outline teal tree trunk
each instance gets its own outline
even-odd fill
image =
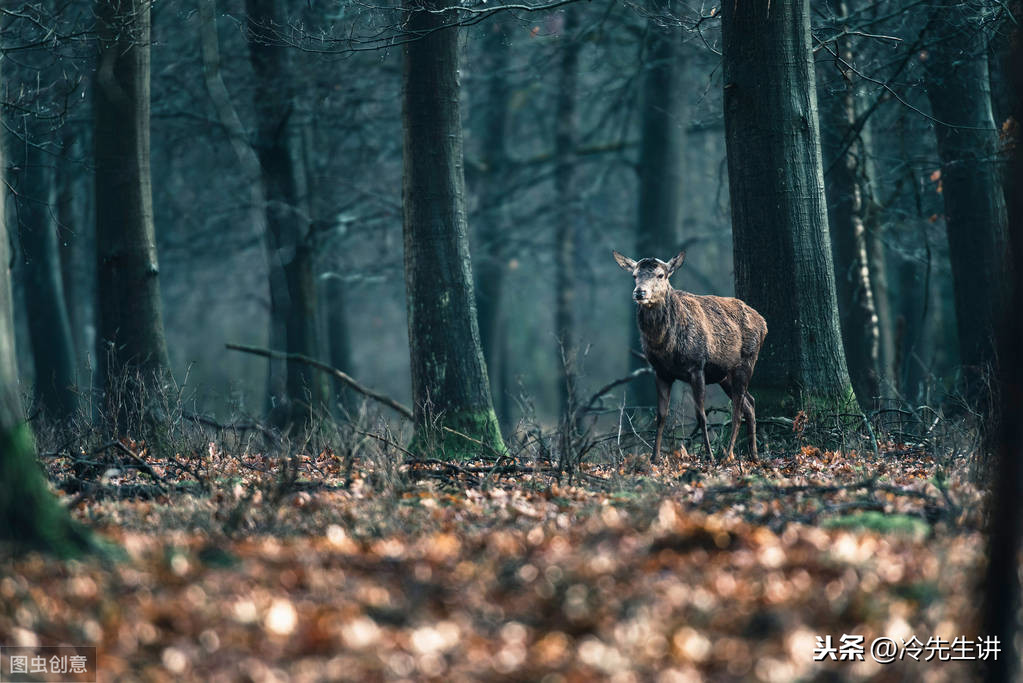
[[[810,42],[809,0],[746,0],[722,3],[724,115],[733,230],[736,294],[763,315],[770,329],[751,386],[759,415],[791,414],[800,409],[841,411],[855,406],[840,335],[824,188],[813,59]]]
[[[76,411],[78,400],[75,356],[61,270],[57,226],[54,220],[56,177],[54,171],[55,155],[44,151],[45,140],[41,133],[42,126],[30,124],[27,128],[25,144],[18,146],[19,158],[11,179],[17,199],[17,232],[21,248],[22,261],[20,268],[24,285],[24,295],[35,372],[35,399],[46,418],[59,422],[71,417]]]
[[[502,380],[507,374],[509,359],[502,351],[506,348],[507,321],[502,308],[502,296],[509,253],[507,233],[509,229],[507,188],[509,161],[507,146],[508,116],[512,91],[507,74],[511,53],[507,20],[496,17],[486,23],[483,39],[487,78],[485,94],[485,121],[482,127],[483,170],[479,183],[479,217],[475,225],[478,237],[474,252],[474,263],[479,327],[482,347],[498,415],[503,426],[510,423],[510,387]]]
[[[49,490],[38,462],[32,433],[21,411],[15,355],[15,338],[12,314],[12,297],[9,264],[10,254],[4,207],[5,193],[0,193],[0,541],[11,544],[17,551],[38,550],[64,557],[80,555],[92,547],[90,534],[71,519],[67,512]],[[0,168],[4,168],[3,155],[0,151]]]
[[[412,450],[450,459],[462,459],[504,449],[492,403],[486,367],[481,348],[467,236],[461,123],[459,111],[458,28],[442,28],[450,18],[436,11],[446,6],[434,0],[406,0],[409,35],[417,37],[403,46],[403,151],[404,261],[415,429]]]
[[[641,138],[638,169],[639,177],[635,254],[640,258],[655,257],[666,259],[677,254],[680,243],[680,225],[682,213],[682,188],[684,131],[680,119],[681,75],[678,60],[679,35],[662,26],[654,16],[647,20],[642,81]],[[634,403],[644,406],[656,406],[658,397],[653,379],[644,379],[629,385]],[[635,321],[635,312],[630,310],[631,350],[641,350],[639,331]],[[630,353],[630,367],[636,368],[648,365]]]
[[[985,31],[981,14],[972,5],[942,1],[935,20],[937,34],[940,38],[926,60],[927,91],[933,115],[939,122],[933,123],[941,165],[941,185],[954,287],[954,297],[961,361],[964,367],[968,395],[980,398],[986,389],[988,373],[996,361],[995,334],[1003,313],[1006,299],[1005,286],[1007,269],[1006,210],[999,166],[999,138],[992,111]]]
[[[278,344],[282,337],[286,352],[316,358],[320,356],[317,327],[317,296],[309,215],[305,208],[306,195],[294,79],[290,66],[290,51],[275,33],[288,24],[281,0],[246,0],[250,60],[256,79],[254,99],[258,133],[254,144],[260,162],[266,213],[266,240],[270,262],[271,346]],[[308,365],[289,360],[286,364],[285,395],[281,404],[271,411],[272,422],[281,429],[304,429],[314,413],[326,403],[328,391],[324,378]]]
[[[555,149],[557,164],[554,180],[556,196],[560,205],[558,213],[555,240],[555,331],[561,370],[559,381],[559,415],[568,420],[576,399],[577,353],[575,321],[576,281],[575,265],[576,255],[576,229],[580,209],[576,177],[576,149],[578,134],[576,98],[577,98],[580,42],[575,35],[579,8],[570,6],[563,10],[557,97],[556,96]]]
[[[855,75],[848,66],[856,62],[848,38],[839,38],[828,49],[828,58],[818,61],[819,86],[827,200],[840,327],[851,381],[863,408],[868,410],[881,392],[880,333],[871,276],[865,218],[866,145],[856,129],[856,92],[859,86]],[[838,3],[843,17],[849,14],[844,3]]]
[[[107,405],[107,416],[130,414],[129,402],[138,405],[149,400],[143,395],[169,378],[169,362],[162,316],[153,215],[150,158],[150,4],[144,0],[96,0],[95,9],[98,22],[99,55],[94,88],[94,128],[97,273],[97,361],[99,386],[106,391],[107,401],[118,401],[118,405]],[[114,395],[118,377],[123,377],[126,394]]]

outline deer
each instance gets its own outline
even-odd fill
[[[707,457],[713,461],[704,405],[707,384],[719,384],[732,403],[731,435],[724,460],[732,460],[741,417],[747,421],[753,461],[757,460],[755,401],[748,388],[758,356],[767,333],[767,322],[756,310],[737,298],[693,294],[672,288],[669,279],[682,265],[686,255],[684,250],[667,262],[654,258],[631,259],[614,250],[614,257],[619,266],[632,274],[635,280],[633,298],[637,306],[637,322],[645,356],[654,372],[658,397],[656,438],[651,463],[659,462],[664,425],[668,414],[672,384],[677,380],[688,383],[691,388]]]

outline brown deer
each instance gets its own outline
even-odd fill
[[[672,385],[675,380],[687,382],[691,387],[708,457],[712,456],[704,405],[706,384],[718,383],[730,398],[733,406],[731,437],[725,458],[732,458],[742,413],[747,422],[753,459],[757,459],[755,403],[747,388],[767,332],[766,322],[760,314],[742,301],[734,298],[695,295],[672,288],[668,278],[684,263],[685,251],[667,262],[652,257],[635,261],[615,251],[614,259],[636,279],[633,297],[637,304],[637,320],[644,352],[655,373],[658,398],[657,429],[652,462],[659,461],[663,429],[668,410]]]

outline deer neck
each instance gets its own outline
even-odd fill
[[[657,350],[667,345],[672,327],[677,322],[676,299],[675,291],[671,289],[661,303],[650,306],[639,306],[637,310],[638,325],[646,348]]]

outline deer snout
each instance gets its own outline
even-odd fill
[[[640,288],[636,288],[633,293],[633,298],[637,301],[641,301],[647,299],[649,294],[647,290]]]

